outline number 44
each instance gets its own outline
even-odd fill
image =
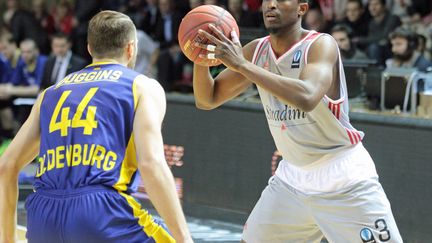
[[[71,90],[64,91],[61,96],[55,108],[50,121],[49,128],[50,133],[60,130],[61,137],[68,136],[68,127],[77,128],[83,127],[83,135],[91,135],[94,128],[97,128],[97,120],[96,122],[95,117],[97,106],[88,106],[88,104],[93,97],[96,93],[99,88],[94,87],[89,90],[79,104],[75,113],[71,121],[69,118],[70,107],[62,107],[65,101],[71,93]],[[82,119],[83,113],[87,107],[87,111],[85,119]],[[59,114],[61,119],[58,121]]]

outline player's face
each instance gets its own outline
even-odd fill
[[[279,33],[283,31],[297,23],[301,17],[305,12],[301,11],[301,8],[306,6],[307,8],[308,3],[299,3],[298,0],[263,0],[262,7],[264,22],[265,26],[270,33],[275,34]]]

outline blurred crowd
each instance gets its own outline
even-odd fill
[[[99,11],[108,9],[120,11],[131,17],[138,29],[139,50],[136,71],[157,79],[167,91],[191,92],[192,64],[182,53],[178,44],[177,34],[182,18],[190,9],[205,4],[218,5],[230,11],[239,25],[243,43],[257,37],[257,33],[266,33],[261,12],[261,0],[28,0],[7,0],[0,3],[0,111],[1,139],[10,139],[26,117],[30,109],[31,101],[25,98],[35,98],[40,91],[62,79],[65,75],[83,68],[91,62],[87,49],[86,36],[88,20]],[[378,66],[414,67],[426,71],[431,67],[432,7],[432,0],[310,0],[311,9],[303,19],[304,28],[332,34],[339,46],[344,60],[355,60],[364,59],[373,60]]]

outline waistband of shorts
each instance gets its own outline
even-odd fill
[[[60,198],[68,197],[81,196],[79,195],[89,194],[97,192],[117,192],[114,188],[104,185],[86,185],[88,186],[78,187],[80,188],[61,189],[41,188],[35,189],[35,192],[41,195],[53,197],[62,197]]]

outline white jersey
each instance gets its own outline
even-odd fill
[[[269,127],[277,148],[282,155],[284,160],[294,165],[302,167],[321,160],[327,156],[348,150],[356,144],[360,143],[364,135],[364,133],[355,129],[350,123],[348,115],[349,109],[346,83],[341,58],[339,53],[339,70],[340,98],[334,101],[325,95],[317,106],[311,112],[305,112],[296,107],[282,102],[270,93],[258,86],[258,90],[260,95]],[[310,46],[316,40],[324,34],[312,31],[308,35],[293,46],[283,55],[277,58],[272,49],[269,36],[261,38],[255,50],[253,58],[253,63],[270,71],[279,75],[292,78],[299,78],[301,70],[307,63],[307,57]]]

